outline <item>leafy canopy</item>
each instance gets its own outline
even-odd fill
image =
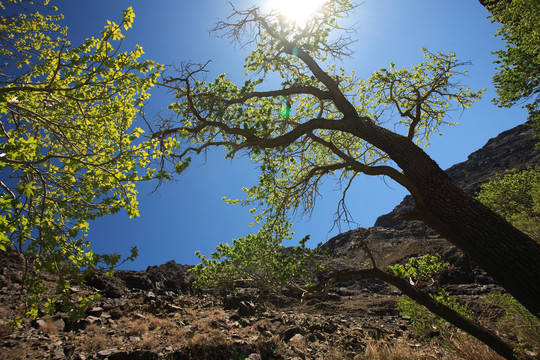
[[[495,179],[483,185],[478,195],[478,199],[483,203],[504,217],[517,228],[526,233],[537,241],[540,241],[540,172],[536,169],[530,168],[522,171],[516,170],[507,171],[505,174],[498,174]]]
[[[434,277],[447,269],[449,263],[443,261],[439,254],[432,255],[427,254],[419,258],[410,258],[405,265],[399,264],[388,267],[389,272],[405,280],[408,280],[413,286],[417,286],[420,282],[425,283],[430,280],[432,286],[435,282]],[[402,315],[410,317],[412,322],[412,328],[416,336],[421,337],[427,336],[435,330],[437,330],[446,335],[450,328],[449,323],[433,314],[429,310],[409,297],[405,297],[397,300],[396,307]],[[441,287],[437,286],[436,293],[429,294],[431,298],[465,317],[473,317],[466,304],[459,303],[455,298],[451,298],[449,293]]]
[[[240,86],[222,74],[213,81],[201,80],[206,67],[187,63],[174,74],[166,76],[163,85],[177,92],[175,102],[170,105],[173,114],[153,136],[158,139],[173,139],[181,144],[181,149],[173,149],[168,159],[183,166],[189,154],[203,152],[213,147],[224,147],[231,158],[240,153],[247,154],[260,168],[259,184],[245,190],[248,198],[229,202],[253,207],[257,221],[263,223],[273,233],[273,227],[287,223],[295,213],[311,211],[319,194],[320,184],[328,177],[336,179],[342,188],[344,196],[338,207],[338,218],[347,220],[349,216],[345,202],[345,193],[359,174],[388,176],[413,192],[414,186],[382,149],[358,136],[354,124],[365,122],[395,131],[421,147],[427,146],[432,135],[441,133],[442,125],[456,125],[447,121],[446,114],[453,109],[465,109],[480,99],[483,90],[473,91],[461,85],[459,79],[465,72],[454,54],[431,53],[423,48],[425,61],[410,69],[398,68],[393,64],[376,72],[368,79],[360,79],[354,74],[336,66],[335,59],[349,54],[352,41],[339,23],[354,7],[348,0],[329,1],[303,28],[290,26],[278,13],[262,14],[257,7],[243,11],[235,10],[232,16],[217,25],[215,30],[253,49],[244,64],[248,79]],[[203,257],[203,266],[216,275],[218,262],[207,262]],[[230,254],[231,247],[220,247],[219,254]],[[273,82],[274,78],[282,79],[280,85]],[[242,248],[237,240],[232,248]],[[283,112],[284,97],[287,111]],[[278,241],[287,237],[279,236]]]
[[[314,284],[318,273],[328,268],[321,264],[317,256],[324,253],[318,248],[314,250],[305,247],[309,236],[302,239],[299,246],[284,249],[282,241],[290,238],[290,233],[282,230],[280,234],[273,233],[265,226],[256,234],[250,234],[245,237],[233,240],[232,245],[220,243],[212,254],[210,259],[198,252],[196,253],[202,262],[189,271],[197,275],[194,286],[201,288],[211,288],[231,292],[235,292],[238,286],[243,283],[262,288],[275,290],[285,286],[294,291],[305,292],[307,287]],[[289,226],[285,225],[285,231]]]
[[[443,261],[439,254],[431,255],[427,254],[420,258],[410,258],[405,265],[398,264],[388,267],[389,271],[395,275],[403,279],[408,280],[411,284],[416,285],[420,282],[424,282],[430,280],[432,280],[435,275],[442,273],[449,264]]]
[[[510,0],[499,1],[488,7],[492,14],[492,21],[502,23],[496,35],[506,42],[505,48],[494,52],[499,58],[496,62],[498,71],[493,79],[498,95],[494,101],[498,106],[509,107],[523,102],[529,111],[529,117],[539,128],[540,124],[540,3],[535,0]]]
[[[89,38],[80,46],[72,46],[66,38],[67,30],[57,24],[62,15],[56,15],[56,9],[46,7],[47,2],[14,1],[0,2],[4,14],[0,18],[1,63],[0,68],[0,170],[2,174],[0,200],[0,249],[16,246],[35,270],[26,274],[31,295],[29,315],[34,315],[46,289],[38,276],[40,271],[47,270],[59,276],[58,291],[67,296],[67,275],[76,276],[75,269],[117,265],[121,259],[117,254],[94,254],[85,238],[90,220],[125,209],[131,217],[138,216],[136,182],[149,180],[160,175],[147,166],[150,162],[150,151],[155,145],[140,138],[144,131],[132,124],[163,68],[151,60],[139,61],[144,51],[138,46],[132,51],[121,52],[119,46],[125,36],[123,32],[132,26],[134,14],[131,8],[125,10],[120,24],[109,21],[98,38]],[[135,257],[137,252],[134,248],[129,259]]]

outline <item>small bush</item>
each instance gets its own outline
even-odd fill
[[[502,313],[496,320],[496,327],[502,333],[509,334],[513,334],[517,337],[519,348],[524,352],[529,350],[531,351],[540,352],[540,320],[523,307],[518,301],[508,294],[497,293],[493,293],[486,296],[482,300],[482,305],[492,307],[499,309]]]

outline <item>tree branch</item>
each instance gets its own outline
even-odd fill
[[[414,184],[404,175],[395,169],[389,166],[372,166],[362,163],[355,159],[349,156],[339,149],[334,144],[314,135],[313,133],[309,133],[306,135],[314,141],[324,146],[346,162],[350,167],[359,172],[369,175],[383,175],[389,177],[407,189],[412,193],[416,191]]]
[[[409,297],[419,304],[425,306],[428,310],[478,339],[507,359],[518,359],[515,355],[513,347],[508,344],[498,337],[495,333],[472,320],[465,317],[434,299],[428,294],[420,291],[406,281],[394,275],[376,268],[370,268],[368,269],[356,269],[337,271],[332,273],[319,283],[314,286],[306,288],[307,293],[323,294],[328,292],[328,288],[333,284],[337,282],[366,279],[379,279],[398,288],[401,292]]]

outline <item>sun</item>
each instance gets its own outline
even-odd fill
[[[308,21],[322,6],[327,0],[269,0],[269,6],[271,10],[278,12],[287,18],[291,22],[300,27],[304,27]]]

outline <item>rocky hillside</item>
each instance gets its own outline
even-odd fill
[[[97,291],[103,297],[86,309],[86,317],[70,324],[67,314],[60,311],[52,316],[41,316],[24,322],[14,331],[9,325],[10,320],[22,310],[19,296],[24,294],[22,283],[24,265],[15,249],[0,253],[0,359],[110,360],[199,359],[356,359],[500,359],[486,347],[455,333],[444,345],[438,341],[439,329],[434,329],[423,343],[412,335],[410,319],[399,316],[394,303],[401,296],[398,290],[379,281],[367,280],[334,284],[327,298],[302,300],[284,293],[278,294],[246,288],[233,295],[194,291],[191,286],[194,279],[187,271],[191,266],[177,264],[173,261],[141,271],[117,271],[113,277],[98,273],[89,275],[85,284],[71,289],[74,295]],[[421,223],[396,223],[390,218],[412,206],[412,199],[408,196],[391,213],[380,217],[374,227],[352,230],[330,239],[324,246],[332,253],[331,264],[338,268],[360,267],[366,258],[361,246],[368,243],[381,267],[429,252],[442,254],[452,266],[441,278],[441,284],[461,301],[472,304],[482,295],[497,289],[496,285],[457,249]],[[519,126],[492,139],[481,149],[470,155],[468,160],[446,170],[468,192],[475,193],[481,184],[506,169],[533,166],[540,163],[540,154],[534,150],[533,130],[526,126]],[[501,336],[513,342],[526,341],[512,334],[501,332]],[[48,277],[47,286],[54,289],[54,278]],[[490,313],[487,322],[497,318]]]

